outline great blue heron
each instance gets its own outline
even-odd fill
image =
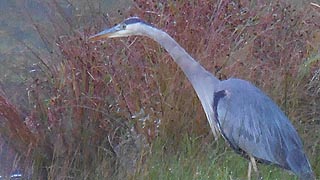
[[[315,179],[309,162],[304,152],[301,140],[295,129],[286,116],[272,100],[259,89],[247,81],[239,79],[233,78],[221,81],[206,70],[196,61],[170,36],[167,33],[136,17],[132,17],[127,19],[115,26],[90,37],[89,40],[99,40],[105,38],[125,37],[135,35],[147,36],[160,44],[171,56],[183,71],[191,83],[196,92],[200,100],[215,138],[217,138],[219,132],[234,151],[249,159],[255,171],[257,171],[255,159],[259,162],[277,165],[296,174],[301,179]]]

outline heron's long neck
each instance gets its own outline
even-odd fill
[[[163,47],[164,47],[169,54],[170,54],[173,59],[179,66],[180,67],[191,82],[192,83],[195,79],[192,77],[198,77],[202,74],[205,76],[209,74],[212,76],[212,80],[218,82],[219,80],[210,73],[207,71],[196,61],[177,43],[174,39],[165,32],[154,28],[151,29],[153,30],[147,31],[143,34],[151,38],[157,42]]]
[[[217,78],[207,71],[196,61],[171,37],[166,33],[153,27],[143,28],[144,33],[143,35],[150,37],[164,47],[167,51],[172,57],[174,61],[178,64],[185,74],[191,83],[197,94],[200,100],[210,124],[215,137],[216,139],[218,136],[218,128],[213,121],[214,117],[213,108],[214,93],[219,85],[219,81]]]

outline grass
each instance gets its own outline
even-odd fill
[[[166,142],[162,142],[160,138],[154,142],[150,151],[150,155],[146,157],[146,161],[140,166],[144,167],[139,170],[128,179],[191,179],[189,180],[197,179],[246,179],[247,175],[248,161],[236,154],[222,141],[205,144],[198,138],[187,136],[185,136],[180,144],[181,144],[175,152],[170,152],[170,147],[166,147]],[[295,179],[295,177],[273,166],[264,166],[259,166],[260,172],[263,176],[264,179]],[[256,177],[256,174],[252,172],[252,177]]]
[[[48,12],[49,19],[44,27],[37,23],[30,13],[26,13],[39,36],[49,51],[37,50],[30,44],[21,42],[38,59],[37,70],[27,82],[28,106],[21,112],[19,102],[7,95],[10,92],[1,92],[0,99],[1,137],[18,153],[17,164],[21,164],[21,169],[33,179],[103,179],[107,178],[120,179],[246,179],[248,162],[231,151],[222,139],[214,141],[199,101],[183,73],[160,46],[149,39],[141,37],[131,37],[127,39],[115,39],[102,42],[88,43],[85,38],[99,31],[107,24],[115,24],[123,19],[110,16],[107,20],[104,13],[88,5],[86,10],[99,20],[93,21],[88,16],[71,18],[64,13],[62,5],[53,0],[44,5],[53,12],[57,12],[54,17]],[[307,6],[302,10],[286,2],[278,1],[268,3],[245,1],[238,2],[228,1],[188,1],[180,2],[170,1],[160,2],[136,0],[130,10],[122,12],[125,16],[137,15],[172,35],[185,49],[207,69],[215,74],[218,78],[239,77],[250,81],[270,95],[288,115],[304,140],[305,149],[311,161],[314,172],[319,176],[320,168],[319,105],[319,63],[318,59],[319,15],[314,7]],[[265,179],[293,179],[293,176],[276,167],[260,165],[261,173]],[[95,27],[85,27],[80,32],[78,23],[87,20],[88,26],[93,23]]]

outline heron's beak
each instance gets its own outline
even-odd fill
[[[95,41],[100,40],[106,38],[110,38],[114,36],[119,30],[118,26],[113,26],[115,27],[110,28],[96,34],[89,37],[88,40],[91,41]]]

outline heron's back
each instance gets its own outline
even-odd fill
[[[218,91],[216,91],[214,103],[216,114],[216,118],[221,130],[221,132],[233,149],[239,153],[249,154],[261,161],[265,163],[270,163],[275,164],[285,169],[290,170],[302,178],[312,177],[312,171],[308,160],[303,150],[302,142],[295,129],[286,116],[274,102],[260,90],[247,81],[236,79],[228,79],[230,80],[221,81]]]

